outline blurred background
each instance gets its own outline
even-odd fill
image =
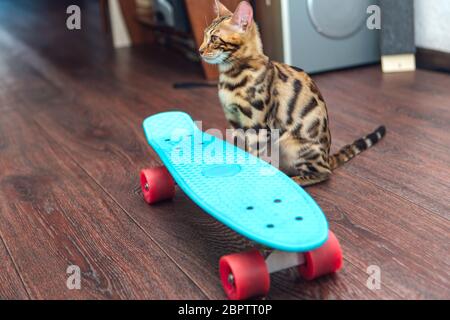
[[[449,63],[441,60],[446,60],[445,53],[450,53],[450,21],[447,17],[450,13],[450,2],[445,0],[428,1],[424,0],[302,0],[253,0],[255,19],[260,27],[266,53],[272,59],[300,67],[309,72],[314,73],[379,62],[384,55],[416,54],[417,47],[418,65],[424,67],[448,70]],[[166,46],[172,46],[174,50],[185,51],[186,58],[197,59],[196,49],[201,41],[204,27],[214,18],[211,0],[100,0],[105,28],[112,26],[113,41],[117,47],[138,43],[142,41],[154,41]],[[203,66],[206,78],[213,79],[217,77],[217,72],[211,67]],[[232,10],[237,6],[240,0],[222,0],[224,4]],[[411,62],[402,69],[414,70]],[[153,35],[142,36],[143,32]]]

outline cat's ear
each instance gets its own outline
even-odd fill
[[[253,22],[253,9],[250,4],[246,1],[241,1],[233,15],[232,22],[232,24],[238,28],[240,32],[246,32]]]
[[[215,2],[214,9],[217,15],[217,17],[227,16],[232,15],[232,12],[227,9],[220,1],[221,0],[215,0]]]

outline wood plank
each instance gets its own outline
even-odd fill
[[[223,254],[227,252],[232,252],[241,250],[249,245],[245,240],[231,233],[208,217],[203,217],[199,216],[200,211],[187,199],[184,197],[170,204],[160,205],[168,211],[176,211],[169,215],[168,220],[165,224],[170,237],[174,237],[178,234],[182,234],[187,236],[182,238],[182,242],[178,244],[174,243],[174,239],[163,240],[177,246],[174,248],[166,249],[167,251],[172,250],[170,255],[177,256],[183,254],[174,250],[179,250],[178,245],[182,247],[184,252],[190,252],[189,257],[197,256],[203,254],[200,250],[203,246],[203,250],[208,251],[207,247],[212,243],[216,246],[225,246],[222,250],[216,249],[218,253],[223,252]],[[120,179],[113,185],[120,185],[125,187],[119,191],[121,192],[111,190],[110,192],[114,195],[115,199],[123,205],[130,212],[134,212],[138,211],[139,207],[134,199],[123,198],[122,194],[125,194],[127,189],[134,189],[137,194],[139,194],[139,188],[132,179],[126,177]],[[91,173],[100,184],[105,184],[107,177],[106,171],[101,172],[102,169],[98,166],[91,165],[88,163],[88,159],[82,159],[82,157],[77,157],[77,161]],[[138,213],[135,217],[143,227],[153,234],[155,233],[154,226],[161,223],[161,219],[157,221],[149,220],[149,216],[142,216]],[[120,132],[119,136],[127,136],[130,141],[136,140],[146,144],[139,136],[139,132],[125,130],[108,126],[107,132]],[[185,265],[183,265],[193,278],[199,277],[197,281],[201,281],[200,276],[196,271],[200,266],[201,261],[191,261]],[[73,154],[81,154],[85,153],[78,148],[80,148],[79,143],[75,140],[80,140],[76,138],[70,140],[69,148]],[[354,288],[359,288],[363,283],[363,273],[359,268],[360,276],[358,280],[357,285],[347,279],[345,281],[347,286],[354,287],[352,291],[354,293],[359,291]],[[49,119],[48,116],[41,113],[38,118],[38,121],[43,123],[45,127],[48,127],[47,123],[56,122],[55,119]],[[410,211],[412,205],[409,203],[404,201],[397,205],[400,211]],[[319,297],[314,295],[308,296],[315,290],[304,290],[298,297],[306,298]],[[64,140],[69,138],[65,132],[57,128],[55,133],[49,132],[49,134],[62,137],[66,136]],[[174,225],[173,220],[180,216],[179,220],[187,221],[194,226],[194,230],[191,229],[192,226],[188,226],[184,223]],[[335,207],[322,203],[319,199],[319,203],[327,212],[331,212],[335,211]],[[340,291],[339,288],[342,288],[342,282],[338,282],[336,290],[339,294],[335,293],[338,296],[343,297],[343,292],[347,292],[349,290],[344,290]],[[346,241],[348,241],[348,248],[344,246],[344,250],[354,252],[353,242],[351,238]],[[219,256],[208,257],[210,266],[214,266],[215,262],[219,257]],[[283,278],[285,283],[281,286],[285,291],[287,287],[286,283],[293,283],[291,278]],[[116,168],[122,168],[119,160],[118,162],[107,164],[115,167]],[[361,189],[369,193],[371,185],[366,185],[361,186]],[[105,162],[109,162],[112,160],[107,160],[106,157],[96,153],[96,158],[100,159],[104,159]],[[410,290],[409,297],[414,297],[421,294]],[[167,238],[168,234],[160,234],[155,238],[162,239]],[[123,149],[123,145],[119,146],[109,148],[116,151]],[[296,296],[295,288],[294,287],[289,293],[290,297]],[[74,132],[75,128],[73,127],[63,129],[67,132]],[[391,200],[392,196],[388,194],[383,194],[383,198]],[[128,162],[131,158],[135,158],[133,154],[129,153],[128,156]],[[393,274],[392,277],[393,281],[398,278],[398,274]],[[200,265],[195,267],[195,271],[191,269],[195,262]],[[355,262],[350,258],[350,269],[355,267],[351,265]],[[403,264],[399,263],[394,263],[395,267],[398,268]],[[129,162],[126,167],[133,165],[134,166],[137,164]],[[347,194],[347,197],[353,198],[355,194]],[[380,257],[384,257],[384,250],[383,252],[378,253]],[[379,210],[373,210],[370,214],[376,214]],[[346,237],[341,234],[339,234],[345,242]],[[330,288],[333,284],[327,283],[326,287]],[[182,244],[184,243],[189,243],[189,248]],[[406,274],[410,271],[407,269],[402,271]],[[364,296],[371,296],[366,291]],[[183,212],[177,212],[181,209],[176,208],[183,208]],[[125,175],[126,169],[125,167],[122,174]],[[128,185],[124,183],[124,180],[128,180]],[[96,127],[95,123],[88,126]],[[314,286],[318,284],[316,283],[308,285]],[[342,186],[337,186],[336,189],[342,188]],[[408,243],[410,240],[408,239],[404,242]],[[372,243],[371,245],[376,247],[376,244]],[[422,274],[427,270],[421,270]],[[384,293],[384,296],[388,296],[388,293]],[[390,289],[395,288],[393,284]],[[83,108],[80,104],[78,108]],[[160,208],[157,209],[159,215]],[[105,123],[104,119],[100,122]],[[140,161],[138,158],[134,161]],[[376,248],[374,248],[374,252],[376,253]],[[129,150],[130,146],[125,149]],[[137,201],[141,201],[138,197]],[[275,284],[275,288],[279,287]],[[206,221],[199,221],[204,219]],[[333,291],[331,289],[327,292]],[[108,123],[113,121],[109,120]],[[105,163],[101,166],[104,167]],[[364,267],[367,268],[368,264]],[[164,214],[168,215],[168,212]],[[315,198],[320,199],[320,197]]]
[[[89,127],[93,128],[98,127],[97,121],[104,124],[108,123],[107,127],[103,127],[104,132],[109,132],[108,137],[113,131],[115,136],[127,137],[126,145],[130,141],[138,141],[144,145],[142,149],[145,155],[145,141],[141,138],[140,127],[130,130],[125,127],[136,127],[133,123],[134,121],[138,122],[139,118],[133,115],[129,115],[128,108],[125,103],[116,102],[108,106],[108,114],[109,120],[104,119],[106,112],[102,112],[98,106],[96,109],[96,123],[85,124],[69,122],[71,123],[64,122],[64,118],[69,118],[58,112],[55,112],[56,106],[47,105],[49,112],[41,112],[37,117],[38,121],[48,128],[50,123],[62,123],[67,128],[62,128],[58,126],[49,130],[49,134],[60,137],[67,142],[72,154],[78,154],[76,160],[102,184],[107,179],[106,170],[102,169],[98,166],[90,165],[88,157],[82,155],[87,153],[80,150],[79,137],[72,135],[78,130],[84,131],[82,127]],[[197,209],[191,204],[189,200],[184,197],[176,200],[174,203],[164,205],[169,207],[165,209],[177,211],[177,208],[184,208],[185,213],[176,212],[170,215],[167,219],[172,222],[175,216],[183,215],[183,220],[186,219],[195,226],[194,230],[184,224],[170,224],[170,227],[176,231],[169,231],[169,236],[173,237],[177,234],[186,234],[186,238],[182,238],[182,242],[192,244],[195,240],[195,246],[187,248],[183,247],[184,253],[188,250],[193,253],[188,256],[196,256],[202,254],[200,250],[201,246],[206,252],[209,243],[214,243],[215,247],[225,242],[227,246],[218,252],[229,252],[238,251],[249,245],[241,238],[231,233],[216,223],[208,217],[200,217]],[[348,264],[352,274],[359,274],[359,280],[354,282],[348,280],[331,284],[328,282],[323,286],[329,288],[335,286],[335,292],[330,288],[327,295],[320,297],[333,297],[333,295],[341,297],[352,297],[343,295],[343,291],[352,294],[369,297],[372,296],[363,290],[364,282],[367,276],[364,271],[368,265],[363,266],[357,255],[348,261]],[[303,285],[310,289],[297,294],[295,288],[296,283],[289,274],[277,275],[274,279],[281,279],[274,283],[275,291],[275,297],[281,297],[286,298],[286,293],[291,297],[313,298],[312,297],[318,298],[312,292],[321,292],[323,291],[311,288],[319,284],[316,283]],[[126,193],[127,188],[139,193],[139,188],[133,180],[126,182],[122,181],[130,178],[125,177],[113,185],[125,185],[125,187],[118,192],[110,191],[114,196],[128,211],[133,212],[138,211],[135,201],[128,198],[124,199],[121,195]],[[88,87],[78,88],[77,95],[80,101],[86,100],[91,102],[95,100],[98,105],[105,105],[107,92],[100,87],[93,87],[95,82],[99,83],[99,80],[95,80],[87,86],[94,89],[95,92],[87,93]],[[401,285],[395,282],[399,275],[392,272],[391,284],[382,295],[385,297],[389,296],[394,297],[401,294],[411,297],[420,296],[420,294],[432,296],[435,292],[419,293],[411,289],[409,292],[405,289],[399,293],[395,293],[395,285]],[[142,226],[154,234],[153,226],[162,222],[158,221],[149,220],[148,214],[145,218],[137,214],[136,218]],[[136,166],[136,163],[142,163],[140,156],[136,156],[136,145],[133,152],[128,152],[127,159],[129,162],[126,167]],[[196,274],[195,270],[191,270],[188,266],[195,265],[196,270],[200,267],[201,261],[191,261],[185,266],[192,278],[196,278]],[[107,148],[116,152],[123,149],[130,150],[130,147],[123,144],[125,142],[114,139],[114,143],[121,143],[117,146]],[[399,207],[409,211],[413,205],[405,201],[398,201],[393,197]],[[350,237],[344,237],[343,240],[348,242],[348,247],[344,247],[346,251],[354,251],[352,244],[355,240]],[[95,154],[96,159],[103,159],[104,162],[111,162],[110,156],[102,155],[103,151]],[[102,164],[101,168],[110,165],[115,167],[116,171],[123,166],[118,158],[118,163]],[[327,212],[331,212],[335,211],[335,207],[318,201]],[[76,108],[84,112],[93,111],[89,106],[78,104]],[[87,140],[92,140],[91,152],[96,149],[96,138],[88,139],[84,135],[84,145]],[[215,257],[208,257],[210,260],[210,266],[214,268],[215,262],[219,255]],[[178,256],[182,252],[176,252],[177,248],[170,248],[172,256]],[[371,185],[367,183],[360,188],[366,191],[372,187]],[[168,237],[167,233],[163,235],[159,234],[156,238],[161,239]],[[136,120],[125,119],[121,113],[128,114],[128,119],[130,116]],[[394,264],[396,269],[402,267],[402,261]],[[62,113],[70,113],[72,108],[68,107]],[[383,250],[377,253],[379,257],[384,257]],[[128,121],[127,125],[123,125],[119,127],[121,121]],[[384,197],[392,198],[389,194],[383,194]],[[124,167],[122,175],[125,175],[127,169]],[[370,245],[375,247],[374,249],[376,254],[376,244],[372,243]],[[172,239],[163,242],[168,242],[175,244]],[[345,291],[342,286],[343,282],[346,282]],[[409,269],[401,271],[407,274]],[[333,189],[339,189],[343,186],[338,186]],[[374,210],[371,214],[375,214],[378,210]],[[346,196],[352,198],[354,194]],[[113,120],[116,116],[119,120]],[[58,132],[52,133],[53,129]],[[56,120],[55,116],[61,118]],[[67,135],[69,131],[71,138]],[[46,107],[42,106],[41,111]],[[68,83],[67,78],[64,83]],[[171,236],[170,232],[175,232]],[[351,280],[351,276],[346,274]],[[289,283],[293,287],[288,287]],[[197,231],[201,228],[202,232]],[[77,86],[75,82],[72,85]],[[92,98],[95,94],[96,98]],[[169,222],[165,223],[169,226]],[[215,231],[207,231],[211,229]],[[348,211],[352,212],[349,208]]]
[[[450,202],[447,196],[450,192],[450,171],[443,169],[450,160],[449,144],[450,140],[447,130],[450,125],[450,117],[447,112],[450,108],[450,94],[440,89],[439,83],[450,85],[450,78],[441,75],[418,71],[416,76],[401,75],[385,80],[373,68],[363,72],[349,71],[343,72],[341,80],[336,74],[325,77],[318,77],[317,82],[322,89],[329,106],[334,147],[342,146],[369,132],[382,123],[388,126],[388,135],[382,143],[357,158],[343,168],[409,200],[449,220]],[[349,86],[359,94],[349,94]],[[426,93],[434,86],[433,94]]]
[[[402,297],[413,299],[431,299],[448,296],[450,292],[450,260],[448,256],[450,245],[448,238],[450,231],[450,223],[446,220],[425,210],[370,183],[347,173],[339,172],[330,182],[308,189],[325,211],[331,214],[329,218],[340,232],[344,248],[346,247],[345,241],[352,241],[348,245],[352,251],[346,251],[346,257],[363,270],[370,265],[377,265],[382,269],[383,286],[389,287]]]
[[[148,162],[150,151],[143,137],[140,126],[141,116],[134,115],[129,111],[135,107],[127,105],[127,101],[116,94],[116,100],[109,100],[110,90],[103,87],[92,87],[90,82],[82,84],[78,81],[68,79],[64,73],[59,80],[57,84],[71,85],[70,94],[67,99],[61,90],[54,98],[41,101],[32,95],[24,97],[21,110],[27,115],[33,110],[33,117],[48,134],[62,144],[73,159],[129,212],[142,228],[146,230],[192,279],[212,298],[224,298],[217,274],[217,262],[221,255],[243,250],[252,246],[249,242],[227,229],[205,214],[183,195],[179,195],[175,201],[150,208],[142,201],[137,176],[139,168],[157,163],[156,158]],[[339,281],[339,277],[331,277],[318,282],[300,283],[289,273],[282,273],[274,277],[274,298],[285,297],[288,293],[290,299],[336,298],[381,297],[360,284],[365,282],[364,273],[356,271],[350,262],[346,270],[346,281]],[[52,83],[41,74],[42,79],[36,78],[32,80],[31,91],[44,92],[47,85],[49,93],[57,91]],[[31,74],[40,75],[35,69]],[[77,97],[76,101],[72,100],[73,95]],[[190,298],[185,291],[185,298]],[[390,297],[397,297],[392,292]],[[97,84],[99,79],[93,79]]]
[[[159,247],[96,184],[50,139],[44,139],[45,134],[30,119],[25,120],[14,111],[2,114],[0,123],[8,143],[3,149],[0,164],[2,175],[0,182],[0,229],[23,278],[33,298],[44,299],[62,298],[67,299],[116,299],[120,298],[149,299],[172,299],[187,295],[193,298],[204,298],[200,291]],[[66,286],[66,270],[69,265],[78,265],[82,271],[82,289],[70,291]],[[165,282],[165,287],[160,286],[159,282]]]
[[[0,146],[2,153],[0,164],[2,175],[0,182],[1,216],[0,230],[6,242],[11,248],[11,252],[26,283],[30,288],[32,298],[161,298],[179,298],[180,291],[193,299],[206,297],[198,289],[142,230],[77,166],[67,156],[54,142],[43,137],[43,132],[35,126],[28,113],[25,120],[10,108],[2,110],[0,122]],[[26,64],[17,64],[16,56],[8,57],[4,54],[0,57],[3,66],[1,76],[11,80],[8,90],[0,90],[16,111],[28,100],[19,98],[25,93],[33,103],[44,104],[58,96],[59,91],[50,85],[50,90],[42,90],[40,79]],[[65,286],[67,276],[65,272],[69,263],[77,264],[83,270],[82,291],[69,291]],[[159,282],[170,282],[174,280],[173,285],[159,286]],[[9,278],[15,274],[8,271]],[[21,288],[14,286],[19,294]],[[5,295],[11,296],[10,291],[6,291]]]
[[[35,124],[31,113],[25,113],[22,118],[17,112],[30,101],[29,110],[34,109],[34,104],[43,105],[58,98],[61,91],[49,82],[42,83],[41,76],[25,63],[19,63],[15,52],[12,57],[5,53],[0,56],[2,68],[1,78],[6,77],[11,81],[8,90],[0,90],[13,107],[3,110],[0,119],[0,146],[2,153],[0,164],[2,175],[0,182],[0,232],[11,250],[19,271],[28,287],[32,298],[47,299],[118,299],[179,299],[181,294],[192,299],[206,298],[195,285],[129,216],[79,167],[69,158],[66,153]],[[82,290],[69,291],[66,287],[66,269],[69,264],[76,264],[82,268]],[[2,38],[2,45],[15,43],[12,38]],[[18,44],[16,48],[25,48]]]
[[[375,262],[371,262],[370,256],[359,257],[358,255],[367,251],[355,253],[354,243],[358,243],[361,239],[355,238],[341,234],[352,225],[344,225],[345,229],[338,233],[342,241],[348,241],[344,248],[345,252],[351,252],[355,255],[352,258],[346,257],[347,261],[350,262],[350,267],[352,272],[359,272],[359,285],[354,285],[351,292],[357,294],[358,292],[362,296],[371,296],[366,293],[364,294],[357,290],[362,286],[365,275],[363,271],[372,263],[379,263],[382,267],[385,258],[386,260],[386,252],[397,252],[400,258],[396,258],[400,262],[393,262],[393,266],[389,273],[384,276],[392,282],[389,287],[394,292],[398,286],[412,285],[409,283],[405,284],[404,280],[409,272],[413,272],[407,267],[403,267],[406,265],[410,266],[415,261],[417,262],[418,257],[405,257],[405,252],[413,251],[414,252],[421,252],[426,250],[428,245],[436,241],[436,243],[442,243],[445,239],[439,239],[429,238],[429,242],[421,246],[417,245],[412,248],[404,248],[412,241],[406,234],[401,239],[406,244],[396,244],[395,248],[388,251],[382,248],[378,248],[378,242],[383,240],[387,243],[391,242],[390,236],[398,234],[398,230],[393,230],[392,233],[388,232],[385,239],[381,239],[373,235],[372,242],[365,243],[366,247],[373,247],[370,252],[374,253],[375,258]],[[200,240],[192,250],[192,255],[200,255],[201,253],[198,246],[203,246],[206,251],[209,243],[214,243],[215,247],[223,243],[227,244],[220,252],[226,253],[227,252],[239,251],[250,245],[243,240],[231,233],[219,225],[217,226],[214,221],[205,217],[206,221],[198,222],[200,218],[198,213],[188,199],[183,198],[181,201],[177,199],[175,203],[169,206],[170,210],[178,210],[175,208],[184,208],[187,212],[181,216],[186,219],[195,226],[195,230],[185,230],[186,226],[171,225],[169,228],[175,228],[175,233],[190,234]],[[390,201],[395,205],[384,209],[387,211],[409,212],[416,211],[420,217],[416,217],[414,221],[422,221],[428,214],[419,208],[408,202],[386,193],[379,190],[373,186],[367,183],[359,183],[353,178],[350,185],[354,185],[356,190],[364,190],[364,194],[369,193],[380,194],[381,198],[378,200]],[[319,297],[314,295],[310,296],[308,295],[315,291],[309,287],[311,290],[302,291],[301,295],[295,296],[295,284],[289,274],[284,274],[276,276],[275,279],[282,278],[278,284],[274,284],[275,288],[283,288],[274,292],[274,297],[280,297],[287,298],[287,295],[291,297],[298,297],[306,298]],[[428,297],[438,296],[442,287],[433,285],[437,291],[426,292],[425,290],[420,291],[417,287],[409,290],[403,289],[398,296],[414,298],[423,296]],[[348,192],[348,184],[334,186],[327,186],[327,190],[346,190],[347,194],[341,194],[335,197],[339,199],[344,196],[347,199],[354,199],[356,194]],[[326,212],[336,212],[336,204],[330,203],[324,203],[321,199],[327,194],[318,194],[315,199],[319,199],[319,203]],[[138,132],[124,131],[119,135],[124,135],[128,136],[133,140],[141,140],[139,136],[140,127]],[[440,236],[445,235],[448,230],[428,230],[422,235],[420,235],[419,239],[427,234],[433,235],[436,234]],[[149,221],[138,216],[137,218],[145,228],[150,228],[158,222],[153,221]],[[434,251],[437,256],[430,257],[428,261],[438,261],[440,257],[445,257],[445,249],[441,252]],[[426,226],[432,228],[436,225],[442,225],[444,221],[437,219],[426,224]],[[359,211],[355,211],[349,203],[346,209],[347,214],[357,214],[354,218],[358,218]],[[410,226],[408,230],[414,238],[414,242],[418,243],[417,236],[414,226]],[[131,201],[126,198],[124,206],[130,208],[129,211],[136,211],[136,208],[131,206]],[[376,216],[381,208],[373,208],[368,214],[368,216]],[[341,297],[346,290],[339,291],[339,285],[343,284],[338,281],[336,292],[340,293],[336,295]],[[376,224],[374,233],[381,232],[386,229],[386,226],[377,227]],[[106,179],[100,172],[94,175],[99,179],[100,183]],[[393,219],[389,225],[393,228],[398,223],[398,219]],[[39,120],[45,123],[55,122],[56,121],[43,118]],[[86,169],[93,173],[101,169],[94,166],[91,170]],[[347,279],[345,281],[348,287],[344,288],[352,287],[352,282]],[[382,295],[386,297],[390,294],[395,297],[395,294],[385,291]],[[188,236],[183,241],[192,243],[193,239]],[[78,145],[70,146],[74,152],[79,149]],[[419,271],[424,274],[431,277],[432,275],[427,274],[427,269]],[[119,202],[124,203],[119,194],[116,198]],[[88,167],[87,159],[82,160],[84,166]],[[211,265],[214,265],[214,260],[220,256],[211,258]],[[59,132],[54,135],[64,136],[64,132]],[[342,181],[346,181],[350,178],[345,175]],[[334,284],[327,283],[326,287],[332,287]],[[116,163],[113,167],[120,167],[120,163]],[[128,188],[132,187],[132,182],[130,180]],[[117,129],[109,129],[109,132],[119,130]],[[138,186],[134,184],[135,190],[139,190]],[[358,231],[363,227],[355,226]],[[167,220],[173,220],[172,214]],[[114,149],[119,150],[123,148],[123,146]],[[67,131],[73,132],[74,127]],[[71,143],[77,144],[77,141],[71,141]],[[445,280],[445,274],[440,276]],[[397,282],[397,279],[402,279],[402,282]],[[83,152],[76,151],[77,155]],[[159,239],[167,236],[158,236]],[[357,262],[358,268],[353,265]],[[181,215],[177,211],[176,216]],[[201,233],[196,229],[202,229]],[[437,265],[443,265],[442,261]],[[320,296],[324,298],[331,296]],[[178,231],[179,227],[183,231]],[[445,266],[443,266],[442,270],[445,270]],[[361,234],[360,237],[367,235]],[[126,191],[122,189],[121,193]],[[398,216],[393,214],[394,218]],[[326,292],[332,292],[332,289]],[[439,281],[435,280],[438,285]],[[416,268],[420,268],[420,264]],[[398,277],[402,274],[402,278]],[[332,180],[337,180],[337,177]],[[358,202],[365,200],[361,199]],[[193,264],[190,261],[189,265]],[[208,231],[212,229],[215,231]],[[402,259],[408,259],[405,261]]]
[[[404,201],[398,206],[404,210],[400,210],[400,211],[407,212],[411,211],[411,206],[415,207],[406,201]],[[371,185],[367,184],[363,186],[360,188],[367,191],[370,190],[370,186]],[[429,224],[432,226],[435,224],[439,225],[444,221],[441,221],[437,220]],[[387,195],[383,193],[383,197],[388,197],[388,199],[394,198],[393,202],[394,200],[395,202],[396,198],[397,197],[393,197],[388,194]],[[411,298],[417,295],[417,293],[413,291],[409,293]],[[422,215],[428,215],[428,213],[421,211],[419,207],[415,209],[418,210],[422,212]],[[440,235],[445,234],[445,233],[446,232],[442,233],[442,230],[439,231],[441,231]],[[378,210],[374,210],[373,213],[379,212],[378,211]],[[429,294],[431,295],[436,294],[436,292]],[[444,252],[442,252],[442,255],[445,256]],[[396,274],[393,278],[394,278],[398,277],[397,276]],[[336,189],[340,189],[339,185]],[[423,248],[415,248],[418,249],[425,249]],[[377,193],[377,190],[373,191]],[[407,243],[410,240],[406,240]],[[395,222],[392,223],[395,224]],[[353,194],[351,197],[352,198]]]
[[[1,236],[0,237],[0,300],[22,300],[29,299],[26,289],[14,265],[14,263],[7,249]]]

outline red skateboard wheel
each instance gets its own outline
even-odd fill
[[[342,268],[343,261],[343,257],[341,248],[339,242],[334,234],[330,230],[328,239],[326,243],[319,248],[313,251],[304,254],[306,263],[303,265],[299,266],[299,271],[303,278],[308,280],[312,280],[324,275],[331,274],[336,272]]]
[[[223,287],[228,298],[232,300],[243,300],[255,297],[265,296],[268,294],[270,285],[270,276],[264,258],[259,251],[255,250],[251,250],[253,251],[223,256],[219,262],[219,267],[220,275]]]
[[[154,204],[161,201],[172,199],[175,195],[175,183],[172,177],[168,171],[164,166],[148,169],[143,169],[140,174],[140,179],[144,200],[149,204]]]

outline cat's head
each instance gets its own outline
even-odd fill
[[[203,60],[210,64],[221,64],[230,63],[250,57],[252,55],[262,53],[262,47],[257,26],[253,19],[253,10],[250,4],[246,1],[242,1],[238,6],[234,13],[227,9],[219,0],[215,0],[215,8],[217,16],[209,27],[206,28],[204,34],[204,40],[199,50],[199,52]]]

